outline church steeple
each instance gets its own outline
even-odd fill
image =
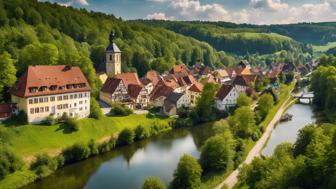
[[[114,76],[121,73],[121,52],[117,45],[115,43],[115,34],[114,30],[110,33],[109,38],[109,44],[107,48],[106,49],[106,73],[110,76]]]

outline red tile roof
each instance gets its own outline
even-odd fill
[[[108,78],[105,82],[103,86],[101,91],[107,93],[113,94],[116,89],[122,81],[121,79],[112,78]]]
[[[187,66],[183,64],[178,64],[180,65],[176,65],[171,69],[170,73],[173,74],[182,74],[186,75],[190,73],[190,71],[187,67]]]
[[[220,89],[217,93],[216,95],[217,99],[221,100],[222,101],[230,92],[234,87],[233,85],[222,85]]]
[[[141,91],[143,88],[142,86],[138,85],[130,84],[128,88],[128,93],[131,98],[136,99],[139,95]]]
[[[189,89],[189,91],[195,92],[199,93],[203,91],[203,85],[200,83],[196,83],[192,85]]]
[[[118,74],[114,77],[122,80],[128,90],[128,86],[131,84],[136,85],[142,85],[138,77],[137,73],[120,73],[122,74]]]
[[[51,66],[43,65],[38,66],[29,66],[27,72],[20,77],[16,85],[12,88],[11,93],[16,96],[23,97],[27,97],[49,95],[66,93],[77,92],[81,92],[90,91],[91,89],[84,75],[79,67],[73,67],[62,65]]]
[[[153,83],[154,86],[159,82],[160,78],[160,76],[158,72],[154,70],[149,70],[151,71],[148,71],[144,77],[141,79],[146,79]]]

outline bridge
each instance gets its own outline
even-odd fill
[[[311,104],[312,104],[314,97],[314,93],[312,92],[301,92],[301,93],[293,95],[293,97],[298,99],[300,103],[307,103],[302,101],[300,100],[308,100],[308,103]]]

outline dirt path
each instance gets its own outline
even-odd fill
[[[238,182],[239,168],[240,168],[245,164],[250,164],[254,158],[260,156],[260,154],[269,137],[271,134],[274,127],[280,119],[282,115],[286,110],[289,98],[282,105],[272,120],[268,125],[265,131],[262,136],[257,142],[250,152],[249,153],[244,162],[241,163],[238,168],[231,173],[223,182],[218,185],[215,189],[220,189],[225,185],[230,189],[234,187],[234,185]]]

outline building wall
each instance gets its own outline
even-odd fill
[[[239,91],[235,88],[233,88],[229,93],[222,101],[220,100],[216,100],[216,108],[221,111],[223,111],[227,110],[231,107],[235,107],[237,104],[237,99],[239,96]]]
[[[190,104],[191,107],[195,107],[197,103],[197,99],[200,97],[201,93],[196,92],[192,91],[189,91],[188,96]]]
[[[52,114],[56,118],[60,117],[64,114],[66,114],[70,117],[79,118],[79,119],[87,117],[90,115],[90,92],[78,92],[76,93],[68,93],[56,95],[40,96],[35,97],[23,98],[13,96],[12,101],[18,105],[19,110],[25,111],[27,115],[29,123],[37,124],[42,122],[47,117]]]
[[[184,95],[180,97],[180,98],[177,102],[176,104],[177,108],[178,109],[182,107],[189,107],[190,102],[188,97],[187,94],[184,94]]]
[[[106,53],[106,71],[109,76],[114,76],[121,73],[121,53]]]

